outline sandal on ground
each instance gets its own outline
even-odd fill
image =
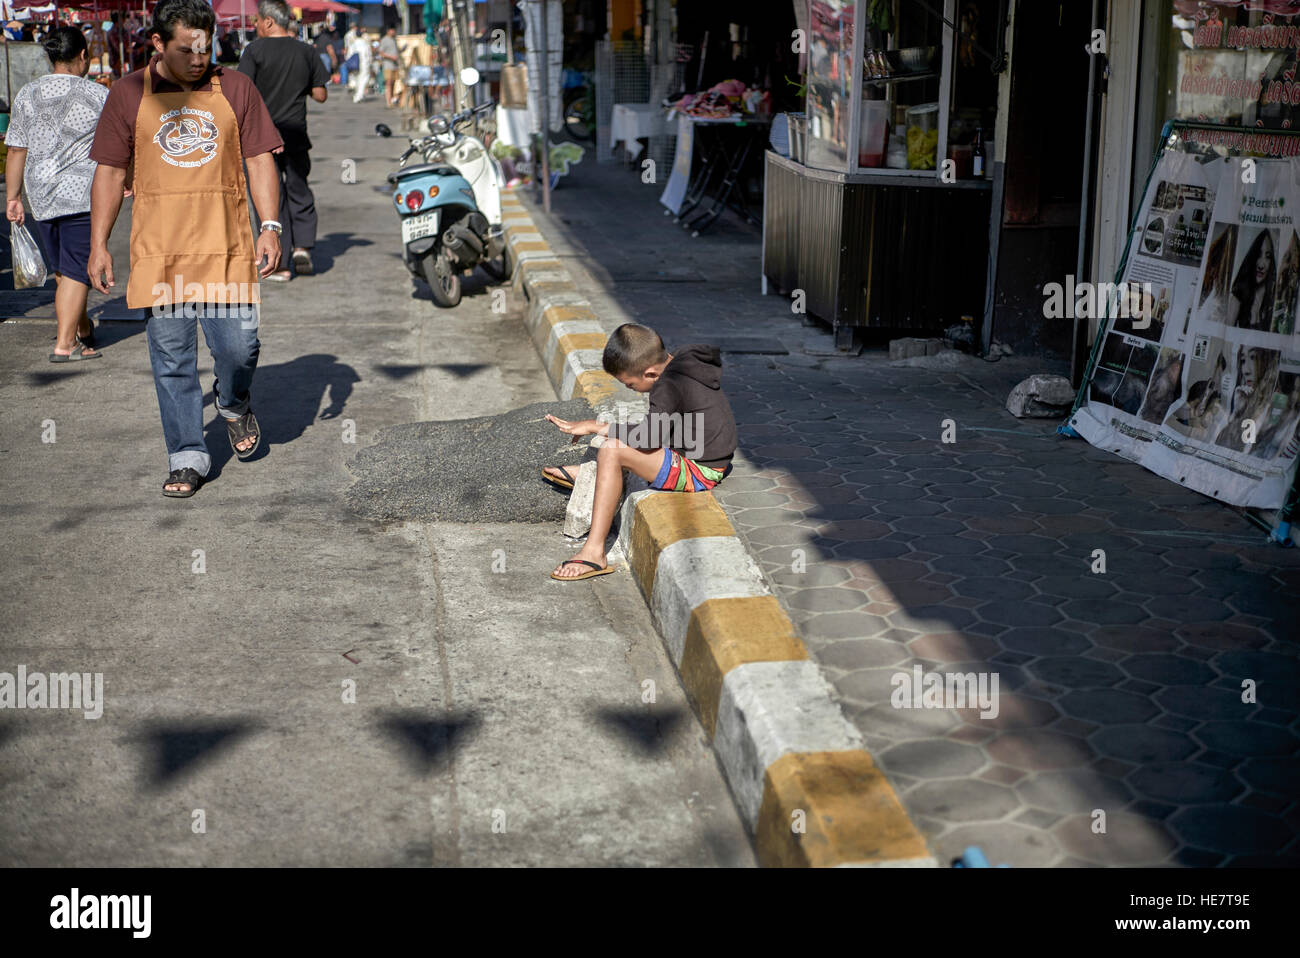
[[[544,479],[550,483],[560,488],[568,490],[572,490],[576,481],[566,468],[562,467],[548,467],[556,469],[564,475],[566,479],[561,479],[548,473],[543,469],[541,474]]]
[[[62,363],[75,362],[100,358],[103,354],[97,351],[89,353],[85,351],[91,347],[79,339],[72,348],[69,355],[64,355],[54,352],[49,353],[49,362],[54,363]]]
[[[305,250],[293,251],[292,258],[293,267],[299,276],[309,276],[314,274],[314,265],[309,252]]]
[[[260,427],[251,409],[242,416],[236,420],[225,419],[231,447],[238,459],[247,460],[253,455],[260,445]],[[238,443],[250,437],[254,439],[253,445],[241,451],[238,447]]]
[[[170,472],[163,488],[163,494],[168,497],[185,498],[193,496],[204,482],[203,477],[192,468],[187,467]],[[169,490],[165,487],[169,484],[183,484],[189,485],[189,490]]]
[[[577,576],[559,576],[553,572],[550,578],[560,581],[577,581],[611,573],[616,570],[608,565],[602,567],[588,560],[571,559],[561,565],[578,564],[589,566],[592,571],[585,572]]]
[[[290,273],[286,271],[278,271],[270,274],[262,278],[261,282],[286,283],[291,281],[292,277]]]

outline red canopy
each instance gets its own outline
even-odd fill
[[[358,9],[330,0],[286,0],[291,10],[298,9],[305,13],[357,13]],[[241,7],[240,0],[213,0],[212,5],[219,20],[238,20],[241,16]],[[256,0],[244,0],[242,13],[245,18],[251,20],[256,17],[257,4]]]
[[[140,10],[143,0],[87,0],[58,0],[57,6],[61,9],[74,8],[84,10],[93,10],[97,8],[106,12],[114,10]],[[21,9],[29,7],[44,7],[52,5],[53,0],[9,0],[14,9]],[[157,0],[145,0],[146,5],[152,5]],[[251,0],[255,8],[257,0]]]
[[[290,7],[301,9],[305,12],[314,12],[359,13],[359,9],[333,0],[287,0]]]

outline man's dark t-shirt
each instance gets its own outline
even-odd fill
[[[310,46],[292,37],[261,37],[248,44],[240,60],[239,71],[252,79],[265,101],[273,121],[284,141],[286,149],[293,151],[312,148],[307,132],[307,112],[305,99],[314,87],[327,85],[329,76],[320,58]]]
[[[316,37],[314,43],[314,47],[318,55],[329,57],[330,50],[336,45],[336,36],[332,30],[328,29],[323,29]]]

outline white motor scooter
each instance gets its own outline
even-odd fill
[[[412,274],[426,279],[439,306],[454,307],[461,299],[461,274],[481,265],[491,278],[500,282],[506,276],[504,231],[502,227],[501,193],[505,180],[500,164],[479,139],[459,127],[496,105],[491,102],[451,117],[436,115],[425,121],[429,136],[413,140],[399,160],[399,169],[387,177],[394,190],[393,199],[401,220],[405,263]],[[467,67],[460,76],[467,87],[475,85],[479,78],[477,71]],[[406,166],[408,159],[419,153],[423,163]],[[386,126],[377,127],[381,135],[392,135]]]

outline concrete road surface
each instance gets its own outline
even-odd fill
[[[399,261],[397,224],[384,177],[403,144],[368,134],[387,113],[380,104],[353,105],[332,90],[330,102],[311,109],[316,199],[321,216],[316,275],[264,288],[262,352],[253,394],[265,448],[249,463],[234,460],[221,424],[209,433],[215,476],[190,500],[163,498],[166,461],[142,323],[104,323],[105,358],[72,366],[50,366],[53,286],[41,297],[8,297],[0,332],[0,492],[5,530],[0,569],[6,595],[0,625],[0,673],[103,673],[102,717],[66,709],[0,709],[0,865],[751,865],[752,851],[714,759],[685,701],[637,590],[626,571],[583,583],[552,583],[547,574],[569,551],[556,522],[476,524],[366,521],[348,509],[349,462],[381,429],[407,422],[486,416],[554,398],[511,297],[499,312],[480,273],[455,311],[439,311]],[[112,241],[123,291],[129,218],[124,214]],[[94,296],[91,315],[127,316],[121,297]],[[474,478],[490,489],[495,463],[485,452]],[[211,358],[201,349],[200,375],[211,390]],[[344,183],[345,160],[355,162],[356,183]]]

